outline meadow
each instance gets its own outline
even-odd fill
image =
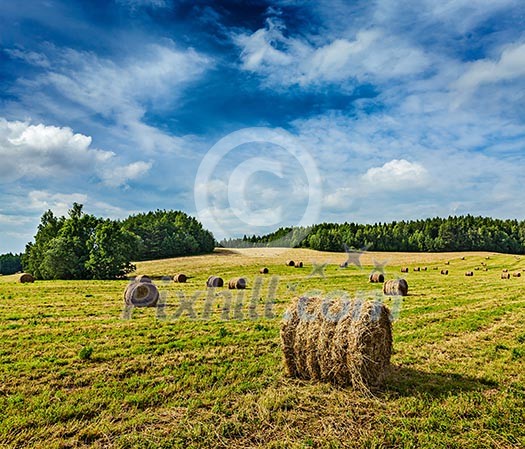
[[[153,276],[166,303],[162,309],[132,309],[125,320],[122,293],[128,281],[38,281],[33,284],[18,284],[15,276],[0,276],[0,447],[67,448],[85,447],[104,448],[251,448],[525,448],[525,257],[490,253],[365,253],[360,260],[363,266],[338,267],[347,255],[306,250],[253,249],[236,251],[223,249],[209,255],[137,263],[137,273]],[[381,297],[381,284],[368,284],[370,271],[383,264],[388,279],[401,275],[400,268],[408,265],[409,296],[397,301],[384,297],[385,303],[395,310],[393,363],[382,387],[367,394],[322,383],[291,379],[284,375],[279,333],[280,320],[291,298],[305,293],[322,294],[345,291],[352,296]],[[210,273],[228,279],[239,275],[248,278],[248,289],[239,297],[233,292],[230,309],[225,309],[227,288],[207,293],[204,284]],[[161,279],[182,272],[190,277],[185,285]],[[524,275],[506,280],[499,278],[504,267]],[[284,266],[287,259],[305,262],[302,269]],[[262,266],[269,267],[269,275],[258,274]],[[427,271],[414,272],[416,266],[427,267]],[[439,274],[446,267],[449,276]],[[473,278],[464,274],[473,269]]]

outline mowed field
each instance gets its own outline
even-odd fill
[[[128,281],[38,281],[33,284],[18,284],[15,276],[0,276],[0,446],[45,448],[104,447],[127,448],[246,448],[251,447],[284,448],[525,448],[525,258],[489,253],[414,254],[368,252],[361,257],[362,267],[338,268],[347,255],[306,250],[255,249],[234,251],[223,249],[211,255],[139,263],[137,273],[153,275],[166,305],[160,309],[133,309],[125,320],[122,293]],[[368,395],[326,384],[286,378],[283,367],[279,330],[282,315],[291,298],[305,294],[343,294],[374,298],[381,297],[381,284],[368,284],[368,274],[383,264],[387,279],[401,276],[400,267],[408,266],[409,295],[400,302],[384,298],[386,305],[395,308],[393,366],[382,387]],[[206,293],[204,283],[210,274],[223,277],[246,276],[248,289],[229,298],[225,288]],[[189,276],[187,284],[174,284],[161,279],[182,272]],[[523,275],[506,280],[499,278],[505,268]],[[305,263],[302,269],[284,266],[288,258]],[[271,270],[267,276],[258,274],[263,265]],[[416,266],[427,267],[427,271],[413,272]],[[449,276],[440,275],[440,269],[449,269]],[[472,269],[474,277],[464,276]]]

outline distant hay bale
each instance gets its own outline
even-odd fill
[[[245,289],[246,287],[246,279],[245,279],[241,277],[240,278],[236,278],[230,279],[230,281],[228,283],[228,288],[231,289]]]
[[[402,273],[407,273],[409,272],[409,268],[407,267],[402,267],[401,270]]]
[[[480,267],[475,267],[475,270],[480,270]]]
[[[187,277],[186,275],[182,273],[178,273],[173,277],[173,281],[177,283],[186,283],[187,279]]]
[[[23,283],[34,283],[35,279],[34,278],[31,274],[27,273],[22,273],[19,275],[18,282]]]
[[[521,272],[517,271],[518,272],[515,272],[511,275],[514,277],[521,277]]]
[[[269,273],[269,269],[266,267],[264,267],[259,270],[261,274],[267,274]]]
[[[510,279],[511,275],[510,277],[510,273],[502,273],[501,275],[501,279]]]
[[[446,261],[445,264],[445,265],[449,265],[450,263],[450,261]]]
[[[303,268],[303,263],[301,260],[300,262],[296,262],[294,266],[296,267],[294,268]]]
[[[340,386],[349,386],[362,391],[368,391],[369,386],[375,386],[381,383],[388,369],[392,352],[392,333],[389,309],[379,302],[365,301],[357,299],[351,300],[343,298],[324,299],[320,298],[295,298],[285,314],[280,332],[286,372],[289,376],[330,382]]]
[[[467,271],[465,274],[465,276],[470,277],[474,276],[474,272],[472,271]]]
[[[378,272],[373,272],[375,273],[371,273],[369,277],[369,282],[374,283],[383,283],[384,281],[384,276],[383,274]]]
[[[422,271],[427,271],[428,269],[428,267],[424,266],[426,267],[422,267]]]
[[[503,269],[502,271],[503,273],[507,273],[508,271],[508,269]]]
[[[408,282],[404,279],[394,279],[386,281],[383,285],[383,294],[390,296],[407,296],[408,292]]]
[[[441,274],[444,275],[448,275],[449,273],[449,271],[447,270],[441,270]]]
[[[465,260],[465,256],[463,256],[462,255],[461,260]]]
[[[421,270],[421,268],[419,267],[414,267],[413,271],[414,270],[416,272],[420,272]]]
[[[223,287],[224,283],[223,279],[220,277],[211,275],[207,280],[206,285],[206,286],[210,288],[213,287]]]
[[[124,291],[124,296],[125,304],[129,306],[140,307],[156,307],[159,297],[159,293],[157,288],[152,282],[134,282],[129,284]]]
[[[347,268],[348,266],[348,262],[346,261],[342,263],[338,266],[341,268]]]
[[[139,275],[134,278],[134,282],[141,283],[152,283],[152,281],[150,277],[145,275]]]
[[[286,262],[286,266],[290,266],[291,267],[295,266],[295,262],[292,260],[290,260]]]

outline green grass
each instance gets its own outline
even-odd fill
[[[501,269],[522,270],[525,264],[513,256],[486,254],[368,254],[363,257],[364,268],[338,269],[345,256],[301,250],[273,253],[252,251],[235,254],[225,251],[214,255],[139,263],[138,272],[158,277],[183,272],[190,276],[187,284],[157,283],[166,296],[165,318],[160,320],[155,309],[134,309],[129,320],[122,319],[124,281],[46,281],[18,285],[14,276],[0,276],[0,447],[71,448],[75,447],[164,448],[218,447],[317,448],[525,448],[525,327],[525,277],[500,280]],[[352,295],[375,296],[382,287],[366,282],[374,260],[388,259],[387,276],[398,276],[401,266],[407,265],[410,296],[404,298],[394,329],[393,367],[383,387],[369,396],[326,384],[290,379],[284,376],[279,335],[280,318],[291,297],[316,289],[326,293],[341,289]],[[250,280],[244,302],[235,309],[237,292],[233,294],[228,321],[224,309],[224,292],[207,298],[203,284],[209,274],[221,275],[225,280],[242,274]],[[175,318],[182,292],[186,299],[197,296],[193,307],[198,319],[190,319],[186,312]],[[272,276],[278,276],[272,319],[265,318],[265,304]],[[310,276],[313,263],[332,262],[325,270],[326,277]],[[254,282],[262,265],[271,269],[263,278],[261,291],[254,290]],[[283,266],[287,258],[305,261],[303,270]],[[473,278],[464,277],[464,272],[482,264],[487,263],[489,271],[476,270]],[[445,261],[450,260],[448,277],[432,267],[444,268]],[[427,272],[412,272],[413,266],[429,266]]]

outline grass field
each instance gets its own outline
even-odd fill
[[[132,309],[130,319],[122,319],[124,281],[45,281],[18,285],[15,275],[0,277],[0,446],[48,448],[97,447],[139,448],[244,447],[293,448],[512,448],[525,447],[525,277],[500,280],[503,267],[513,272],[525,270],[525,258],[488,253],[420,254],[370,253],[362,256],[363,267],[338,268],[347,255],[300,250],[221,250],[212,255],[139,263],[137,273],[155,276],[165,299],[164,317],[155,309]],[[383,387],[370,396],[325,384],[290,379],[284,376],[278,326],[289,299],[316,289],[325,294],[342,289],[352,295],[375,296],[382,286],[366,282],[376,263],[386,265],[387,278],[401,275],[400,266],[410,266],[407,278],[411,292],[400,304],[384,298],[388,306],[400,307],[394,326],[393,367]],[[225,310],[225,288],[207,297],[203,284],[210,273],[225,278],[242,275],[250,281],[244,298],[231,297],[231,310]],[[189,277],[187,284],[166,283],[159,278],[184,271]],[[306,267],[299,269],[284,266],[286,259],[302,260]],[[179,316],[181,301],[192,305]],[[258,275],[261,266],[269,267],[270,275]],[[414,266],[428,266],[428,271],[414,272]],[[473,278],[463,276],[466,270],[475,270]],[[450,269],[449,276],[439,275],[442,268]],[[189,319],[187,311],[194,310],[197,319]]]

